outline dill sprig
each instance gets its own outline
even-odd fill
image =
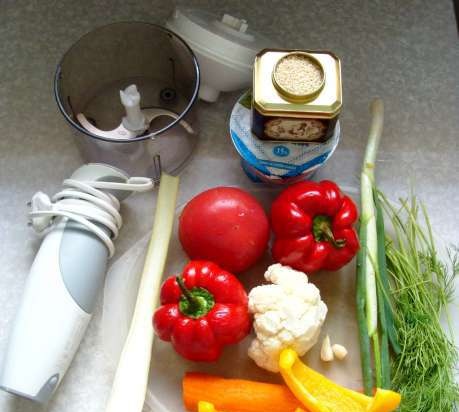
[[[408,200],[400,200],[399,206],[395,207],[380,192],[380,197],[385,210],[390,219],[394,232],[393,239],[387,239],[386,244],[387,267],[391,281],[390,286],[393,304],[395,325],[401,352],[394,356],[392,364],[392,387],[403,395],[399,412],[456,412],[459,399],[459,389],[454,376],[455,368],[458,361],[458,354],[450,326],[450,333],[445,332],[441,323],[441,318],[447,311],[447,306],[451,301],[454,290],[454,281],[459,272],[458,250],[448,250],[449,261],[445,263],[438,255],[429,218],[424,205],[419,203],[414,195]]]

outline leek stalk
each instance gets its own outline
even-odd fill
[[[142,412],[147,388],[152,346],[154,337],[154,333],[152,325],[152,314],[159,297],[160,285],[166,261],[174,221],[176,201],[180,179],[163,173],[161,177],[153,229],[147,252],[135,308],[128,335],[121,354],[107,406],[106,412]]]

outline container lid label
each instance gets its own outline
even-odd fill
[[[234,145],[239,154],[246,162],[259,171],[269,176],[290,177],[306,173],[321,166],[333,153],[339,141],[340,135],[340,124],[337,122],[333,136],[326,142],[322,143],[308,143],[278,142],[267,141],[259,139],[251,133],[251,110],[250,103],[251,101],[250,92],[246,92],[238,101],[233,108],[230,118],[230,134]]]

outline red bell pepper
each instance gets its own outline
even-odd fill
[[[342,194],[338,186],[333,182],[325,180],[320,182],[304,181],[293,185],[284,190],[273,202],[271,210],[271,222],[275,237],[272,250],[274,260],[298,270],[308,273],[312,273],[321,269],[334,271],[347,264],[354,256],[360,247],[356,231],[352,226],[358,218],[357,208],[351,198]]]
[[[171,342],[176,352],[187,359],[195,361],[214,361],[218,359],[224,346],[236,343],[243,339],[249,332],[251,327],[247,294],[238,279],[232,274],[222,269],[214,263],[206,261],[191,261],[185,267],[181,276],[170,277],[162,285],[160,296],[161,307],[154,314],[153,323],[156,334],[163,340]]]

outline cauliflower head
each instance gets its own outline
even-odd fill
[[[290,348],[294,350],[302,357],[317,341],[327,313],[327,307],[321,299],[319,289],[314,285],[308,282],[308,278],[304,273],[280,264],[274,264],[269,266],[263,277],[272,284],[258,286],[252,289],[249,294],[249,310],[254,316],[254,329],[257,337],[252,341],[248,350],[248,354],[260,367],[272,372],[279,372],[278,364],[280,353],[284,348]]]

